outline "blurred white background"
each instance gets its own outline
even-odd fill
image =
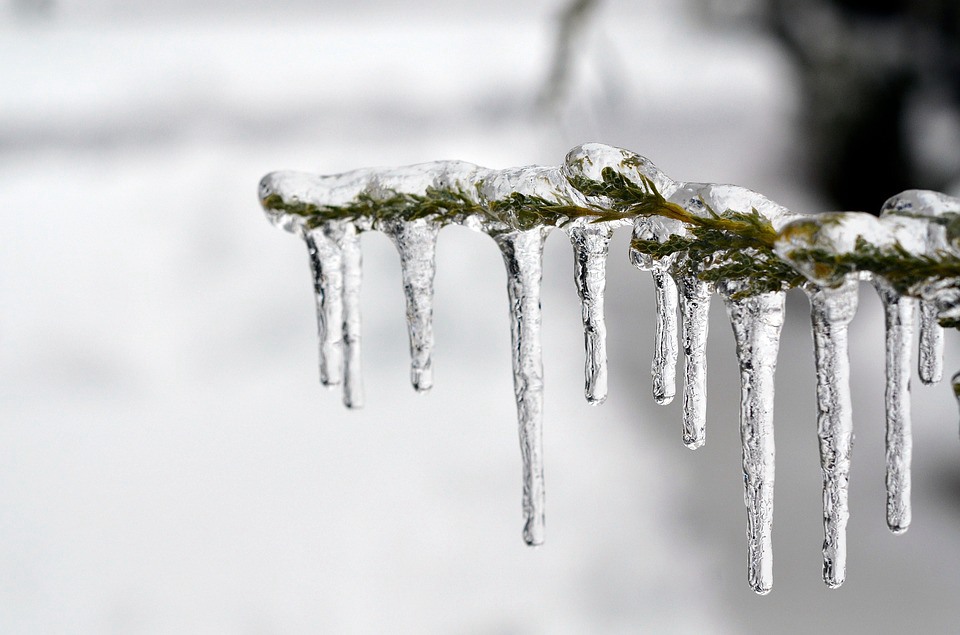
[[[398,257],[384,235],[364,235],[364,353],[367,407],[351,413],[319,385],[311,283],[303,244],[266,224],[256,199],[256,183],[265,172],[288,168],[330,173],[361,167],[457,158],[492,167],[559,163],[572,145],[596,140],[641,152],[677,180],[738,182],[801,212],[824,209],[796,172],[801,139],[790,126],[798,98],[789,67],[776,45],[758,35],[709,29],[682,2],[611,0],[602,6],[580,44],[569,95],[552,114],[533,107],[550,65],[558,3],[547,1],[356,3],[129,2],[58,0],[37,12],[25,1],[0,6],[0,191],[5,199],[0,256],[0,633],[471,633],[798,632],[954,631],[960,614],[960,471],[956,405],[947,386],[914,386],[914,525],[897,538],[884,528],[882,316],[872,290],[864,288],[852,339],[856,428],[847,584],[832,592],[820,580],[821,519],[811,340],[804,296],[790,294],[777,383],[777,494],[774,592],[760,599],[747,588],[735,357],[723,306],[716,300],[711,323],[708,444],[693,454],[680,444],[680,402],[657,408],[649,395],[653,318],[651,282],[626,262],[627,233],[617,235],[609,263],[607,313],[611,342],[611,396],[595,409],[582,400],[582,340],[569,244],[559,231],[547,241],[543,303],[546,397],[547,543],[534,551],[521,543],[520,462],[512,394],[504,275],[499,253],[488,238],[457,227],[441,232],[436,302],[435,388],[425,397],[410,390]],[[960,367],[958,340],[948,334],[947,371]]]

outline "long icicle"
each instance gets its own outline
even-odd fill
[[[920,308],[920,327],[919,360],[918,370],[921,381],[925,384],[933,384],[939,382],[942,378],[943,372],[944,330],[939,324],[937,318],[937,309],[935,301],[921,300],[919,304]]]
[[[709,322],[710,286],[692,276],[684,276],[678,281],[680,305],[682,320],[681,334],[685,358],[684,363],[683,409],[682,418],[682,439],[687,448],[694,450],[705,444],[706,417],[707,362],[706,349]]]
[[[654,357],[651,370],[653,381],[653,395],[656,403],[663,405],[671,403],[676,393],[676,368],[678,356],[678,325],[677,321],[678,291],[677,286],[670,274],[662,269],[653,269],[651,273],[654,281],[657,319]]]
[[[727,310],[734,331],[741,378],[741,398],[740,417],[744,482],[744,497],[748,519],[748,583],[756,593],[763,595],[771,591],[773,579],[772,531],[775,455],[773,420],[775,368],[783,319],[785,294],[781,292],[768,292],[736,300],[726,295]]]
[[[805,289],[810,300],[817,382],[817,426],[823,486],[823,580],[830,588],[837,588],[844,582],[846,573],[846,528],[849,516],[848,490],[853,434],[852,404],[850,388],[850,366],[848,350],[848,327],[857,309],[858,301],[858,281],[851,277],[838,289],[810,286]]]
[[[406,319],[408,330],[411,361],[411,383],[417,392],[429,391],[433,384],[432,366],[433,334],[433,306],[436,245],[440,224],[428,219],[418,219],[411,221],[397,221],[383,228],[392,239],[399,252],[406,305]]]
[[[361,317],[360,294],[362,275],[362,259],[359,232],[353,223],[344,222],[341,242],[343,271],[343,324],[344,370],[343,403],[349,408],[359,408],[363,406],[364,396],[361,366]]]
[[[574,251],[574,278],[581,302],[585,349],[585,398],[592,405],[598,405],[604,402],[607,396],[608,388],[606,329],[604,314],[605,270],[610,240],[614,231],[608,225],[596,224],[569,228],[568,232]]]
[[[306,242],[314,285],[318,331],[318,338],[320,378],[322,384],[329,387],[340,384],[342,380],[343,354],[343,283],[342,254],[339,242],[341,233],[340,223],[328,221],[318,228],[305,232],[303,237]]]
[[[494,236],[502,253],[507,272],[507,288],[509,301],[515,397],[517,406],[520,442],[523,464],[523,510],[525,521],[523,532],[525,543],[533,546],[542,544],[544,538],[545,504],[542,443],[543,405],[543,370],[541,340],[541,302],[542,256],[546,230],[538,229],[511,232]]]
[[[881,298],[885,313],[885,359],[886,376],[885,399],[886,425],[886,487],[887,491],[886,512],[888,528],[895,534],[903,533],[908,529],[911,519],[910,495],[911,491],[912,426],[910,408],[910,365],[916,303],[915,299],[902,296],[880,277],[874,277],[874,284]]]

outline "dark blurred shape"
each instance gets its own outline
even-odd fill
[[[877,213],[886,197],[908,188],[944,189],[957,179],[960,166],[960,146],[948,142],[951,137],[960,137],[960,2],[954,0],[755,0],[702,0],[711,18],[752,25],[773,36],[783,47],[797,71],[801,104],[801,139],[807,145],[804,168],[814,186],[839,209],[860,210]]]
[[[600,4],[599,0],[570,0],[558,16],[557,34],[550,72],[538,98],[538,106],[543,109],[553,110],[563,101],[569,88],[572,71],[572,62],[575,51],[596,8]]]

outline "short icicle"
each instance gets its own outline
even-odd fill
[[[433,327],[433,307],[436,243],[440,224],[429,219],[392,222],[383,228],[393,241],[399,251],[406,304],[406,313],[411,359],[411,383],[417,392],[429,391],[433,383],[432,371]]]
[[[678,282],[680,305],[682,320],[681,334],[685,358],[684,363],[683,409],[682,416],[682,439],[687,448],[694,450],[704,445],[706,425],[706,377],[707,369],[706,348],[708,332],[711,289],[709,285],[692,276],[682,276]]]
[[[740,416],[744,481],[744,497],[748,519],[748,583],[756,593],[763,595],[771,591],[773,580],[772,530],[775,458],[773,419],[774,395],[774,378],[780,337],[783,321],[785,293],[781,292],[769,292],[734,300],[732,294],[739,290],[733,283],[733,291],[725,293],[728,314],[734,331],[741,378],[741,399]]]
[[[886,376],[885,399],[886,425],[886,487],[887,493],[886,512],[888,528],[895,534],[903,533],[908,529],[911,519],[911,507],[910,503],[911,485],[912,429],[910,407],[910,364],[916,303],[915,299],[901,296],[891,285],[879,277],[874,277],[874,283],[884,307],[886,329],[885,336]]]
[[[918,370],[920,379],[925,384],[934,384],[942,380],[943,370],[944,331],[938,322],[938,310],[935,302],[922,299],[919,303],[920,309],[920,327],[919,360]]]
[[[849,516],[848,490],[853,434],[852,405],[850,386],[850,366],[848,350],[848,327],[856,312],[858,303],[858,280],[850,277],[837,289],[810,285],[804,289],[810,299],[817,380],[817,425],[823,485],[823,580],[830,588],[838,588],[845,581],[846,567],[846,528]]]
[[[653,395],[656,403],[663,405],[670,404],[675,396],[676,387],[676,369],[678,354],[678,326],[677,319],[678,291],[676,283],[668,272],[662,269],[653,269],[652,274],[655,290],[657,320],[654,357],[651,371],[653,379]]]
[[[585,398],[592,405],[599,405],[606,400],[608,388],[606,330],[604,314],[605,272],[606,260],[613,231],[611,227],[601,224],[571,227],[568,232],[574,251],[574,277],[581,302],[585,349]]]
[[[364,394],[361,367],[361,327],[360,294],[362,275],[362,259],[359,233],[354,223],[344,222],[341,242],[343,274],[343,330],[344,370],[343,403],[347,408],[359,408],[363,406]]]
[[[507,286],[509,303],[515,395],[518,413],[519,433],[523,465],[523,511],[525,519],[523,534],[526,544],[533,546],[542,544],[544,537],[545,505],[542,440],[543,408],[543,371],[541,337],[541,303],[542,256],[546,229],[537,229],[504,233],[494,236],[502,252],[507,271]]]
[[[322,384],[331,387],[341,383],[343,366],[343,263],[340,242],[343,228],[339,222],[327,221],[321,227],[304,232],[303,237],[306,242],[314,285],[317,319],[318,326],[320,378]]]

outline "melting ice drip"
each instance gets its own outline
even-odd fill
[[[887,201],[880,218],[860,213],[798,215],[750,190],[738,186],[674,182],[642,156],[606,145],[588,144],[572,149],[562,166],[492,170],[459,161],[437,162],[386,170],[365,169],[328,177],[290,171],[270,173],[261,181],[259,195],[270,220],[306,241],[316,294],[322,384],[342,384],[344,405],[355,409],[364,401],[360,369],[360,232],[379,229],[391,237],[400,254],[411,356],[411,382],[418,392],[432,388],[432,307],[437,233],[446,224],[456,223],[490,235],[501,250],[507,272],[514,380],[523,466],[524,540],[534,546],[544,539],[543,414],[543,369],[540,339],[542,256],[545,237],[554,226],[566,231],[574,248],[574,279],[581,300],[585,342],[585,397],[590,404],[601,404],[608,395],[604,313],[605,265],[610,238],[617,227],[633,225],[630,261],[653,274],[657,307],[655,353],[652,368],[654,399],[664,405],[674,398],[679,347],[684,350],[682,441],[692,450],[704,445],[706,425],[706,343],[710,296],[715,290],[723,296],[734,333],[741,377],[740,417],[748,543],[748,582],[761,595],[772,589],[772,522],[774,479],[774,377],[787,288],[800,285],[810,299],[817,376],[818,432],[823,480],[823,580],[837,588],[845,579],[847,503],[852,427],[847,328],[857,308],[858,280],[873,281],[886,310],[887,521],[895,534],[906,530],[910,521],[910,467],[909,366],[915,306],[920,305],[920,378],[930,384],[942,377],[943,324],[960,324],[960,200],[927,191],[909,190]],[[703,249],[719,236],[739,239],[728,251]],[[897,267],[908,260],[919,273],[910,279]],[[960,372],[951,382],[960,396]]]

